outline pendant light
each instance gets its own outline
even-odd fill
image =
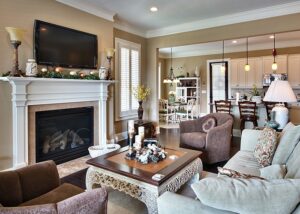
[[[273,34],[273,41],[274,47],[272,51],[273,58],[273,62],[272,67],[273,72],[277,71],[278,67],[277,63],[276,62],[276,57],[277,53],[275,45],[275,34]]]
[[[171,50],[171,66],[169,75],[167,79],[163,79],[165,80],[162,82],[170,84],[172,85],[172,83],[177,83],[181,82],[175,77],[173,70],[172,61],[172,47]]]
[[[244,66],[245,71],[248,71],[246,72],[250,71],[250,66],[248,60],[249,57],[247,56],[249,55],[248,52],[248,36],[246,39],[246,55],[247,55],[245,67]]]
[[[226,70],[225,64],[224,61],[224,47],[225,49],[224,44],[224,39],[223,41],[223,48],[222,61],[221,71],[223,74]]]

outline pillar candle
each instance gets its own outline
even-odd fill
[[[141,127],[138,127],[138,133],[141,138],[141,140],[144,140],[145,132],[144,134],[145,130],[143,126],[139,126]]]

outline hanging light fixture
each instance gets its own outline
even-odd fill
[[[226,70],[225,64],[224,61],[224,47],[225,49],[224,44],[224,39],[223,41],[223,48],[222,61],[221,71],[223,74]]]
[[[276,59],[275,60],[277,53],[275,46],[275,33],[273,36],[273,42],[274,40],[273,44],[274,42],[274,47],[272,51],[273,59],[272,70],[275,72],[278,68],[278,64],[277,66]]]
[[[171,66],[169,75],[167,79],[163,79],[165,80],[162,82],[170,84],[176,83],[179,83],[180,82],[175,76],[173,71],[172,60],[172,47],[171,49]]]
[[[244,66],[245,71],[250,71],[250,66],[248,60],[248,36],[246,39],[246,52],[247,58],[246,56],[246,61],[245,68]]]

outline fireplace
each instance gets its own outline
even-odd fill
[[[88,147],[94,144],[94,108],[92,107],[84,107],[80,108],[76,108],[56,110],[44,111],[36,112],[35,118],[36,134],[35,132],[36,138],[36,162],[39,162],[47,160],[54,160],[58,164],[83,156],[88,154]]]

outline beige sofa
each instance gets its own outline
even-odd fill
[[[158,198],[158,206],[159,214],[180,213],[180,214],[205,213],[203,214],[210,213],[216,214],[221,213],[234,213],[228,211],[217,209],[213,207],[206,205],[199,200],[194,197],[188,197],[175,193],[167,192]],[[261,131],[257,130],[244,130],[241,139],[241,147],[239,152],[230,159],[224,167],[238,171],[242,173],[248,174],[256,176],[260,176],[260,166],[254,157],[253,152],[256,144],[257,144]],[[287,182],[288,178],[299,183],[300,173],[300,143],[298,143],[295,148],[291,150],[293,152],[288,156],[290,157],[286,163],[286,167],[288,172],[285,179],[278,179],[282,181],[283,180]],[[293,213],[300,213],[300,198],[298,195],[296,198],[297,201]],[[289,203],[288,199],[283,195],[280,203],[276,204],[279,206]],[[300,189],[299,184],[296,188],[296,194],[300,195]],[[273,197],[270,195],[265,198],[265,203],[268,203],[268,197]],[[224,192],[229,190],[224,187]],[[239,199],[234,203],[239,204]],[[211,198],[212,202],[214,199],[212,196]],[[226,203],[226,199],[225,199],[223,203]],[[227,177],[226,177],[226,179],[232,179]],[[248,200],[251,200],[250,196]]]

